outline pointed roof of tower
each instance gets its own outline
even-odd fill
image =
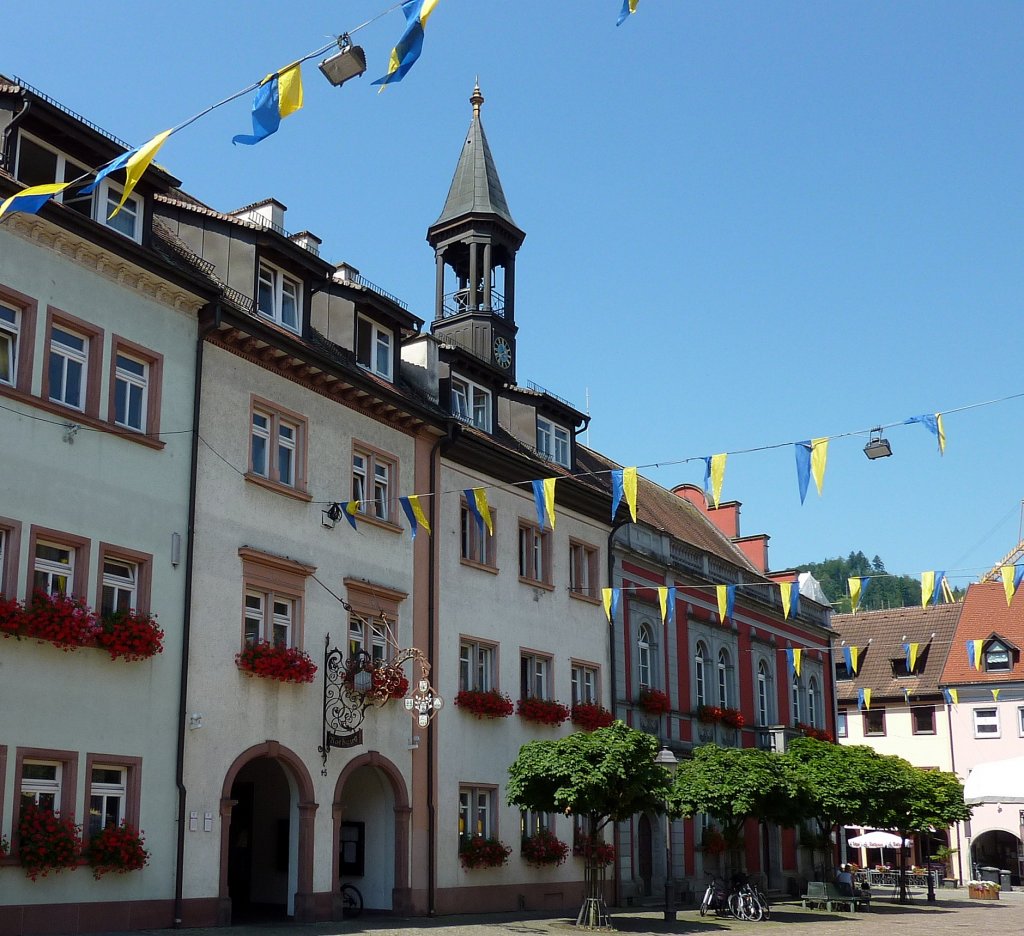
[[[477,83],[470,99],[473,109],[473,117],[444,207],[435,225],[443,224],[468,214],[493,214],[517,228],[509,210],[490,148],[480,118],[480,112],[484,98]]]

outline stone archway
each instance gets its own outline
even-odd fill
[[[1019,837],[1010,831],[999,829],[991,829],[977,834],[971,844],[972,876],[986,877],[985,873],[977,869],[994,867],[1002,871],[1010,871],[1012,885],[1019,886],[1021,882],[1021,869],[1024,862],[1024,848]]]
[[[296,845],[289,857],[289,866],[294,858],[294,892],[290,891],[292,876],[289,877],[289,903],[295,922],[310,922],[314,921],[313,857],[314,816],[317,808],[311,776],[303,761],[295,752],[275,741],[271,740],[249,748],[236,758],[225,775],[220,805],[221,826],[218,922],[223,925],[231,924],[232,910],[229,877],[231,850],[230,834],[232,814],[236,801],[231,794],[240,773],[248,766],[263,759],[274,762],[283,772],[289,786],[290,812],[297,817]]]
[[[410,821],[411,813],[410,800],[404,777],[392,761],[375,751],[371,751],[348,762],[341,772],[336,785],[332,807],[333,841],[332,874],[332,890],[334,894],[333,919],[340,919],[342,915],[337,884],[340,878],[340,859],[342,823],[346,816],[345,788],[360,771],[370,769],[386,782],[393,804],[394,823],[393,834],[393,885],[391,893],[391,910],[399,914],[411,911],[411,887],[409,861]]]

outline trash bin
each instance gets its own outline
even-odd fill
[[[980,880],[992,882],[998,884],[1000,881],[1000,869],[993,867],[983,867],[979,866],[977,870],[978,870]]]
[[[1002,891],[1008,891],[1012,890],[1011,881],[1011,872],[1007,870],[999,870],[999,883]]]

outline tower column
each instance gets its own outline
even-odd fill
[[[504,317],[509,322],[514,324],[515,318],[515,268],[516,258],[513,252],[508,258],[505,265],[504,284]]]
[[[484,294],[483,301],[484,309],[488,311],[492,310],[492,244],[489,242],[484,245],[483,268],[483,274]]]
[[[469,244],[469,259],[470,294],[469,305],[470,309],[475,310],[479,308],[479,266],[478,245],[475,241]]]
[[[435,318],[439,319],[444,317],[444,263],[443,250],[436,251],[436,278],[435,301]]]

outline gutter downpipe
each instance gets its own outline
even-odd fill
[[[434,773],[435,769],[435,741],[434,726],[432,721],[427,730],[427,758],[428,762],[427,781],[428,826],[428,917],[436,916],[436,891],[437,887],[436,844],[437,839]],[[428,568],[428,637],[427,658],[433,670],[435,662],[435,631],[437,619],[436,608],[437,589],[436,584],[438,546],[436,535],[430,538],[431,545]],[[430,451],[430,468],[429,489],[436,494],[440,448],[454,443],[459,427],[455,421],[449,421],[446,435],[436,440]],[[439,497],[435,496],[431,498],[430,521],[435,534],[438,529]]]
[[[176,852],[173,927],[182,927],[183,877],[186,819],[186,789],[184,781],[184,758],[191,618],[191,600],[192,596],[199,438],[199,422],[201,399],[204,348],[206,335],[218,326],[221,318],[221,305],[216,302],[213,320],[205,329],[201,327],[198,334],[195,362],[192,442],[187,535],[183,628],[179,691],[179,717],[176,762],[176,783],[178,794],[178,823]]]

